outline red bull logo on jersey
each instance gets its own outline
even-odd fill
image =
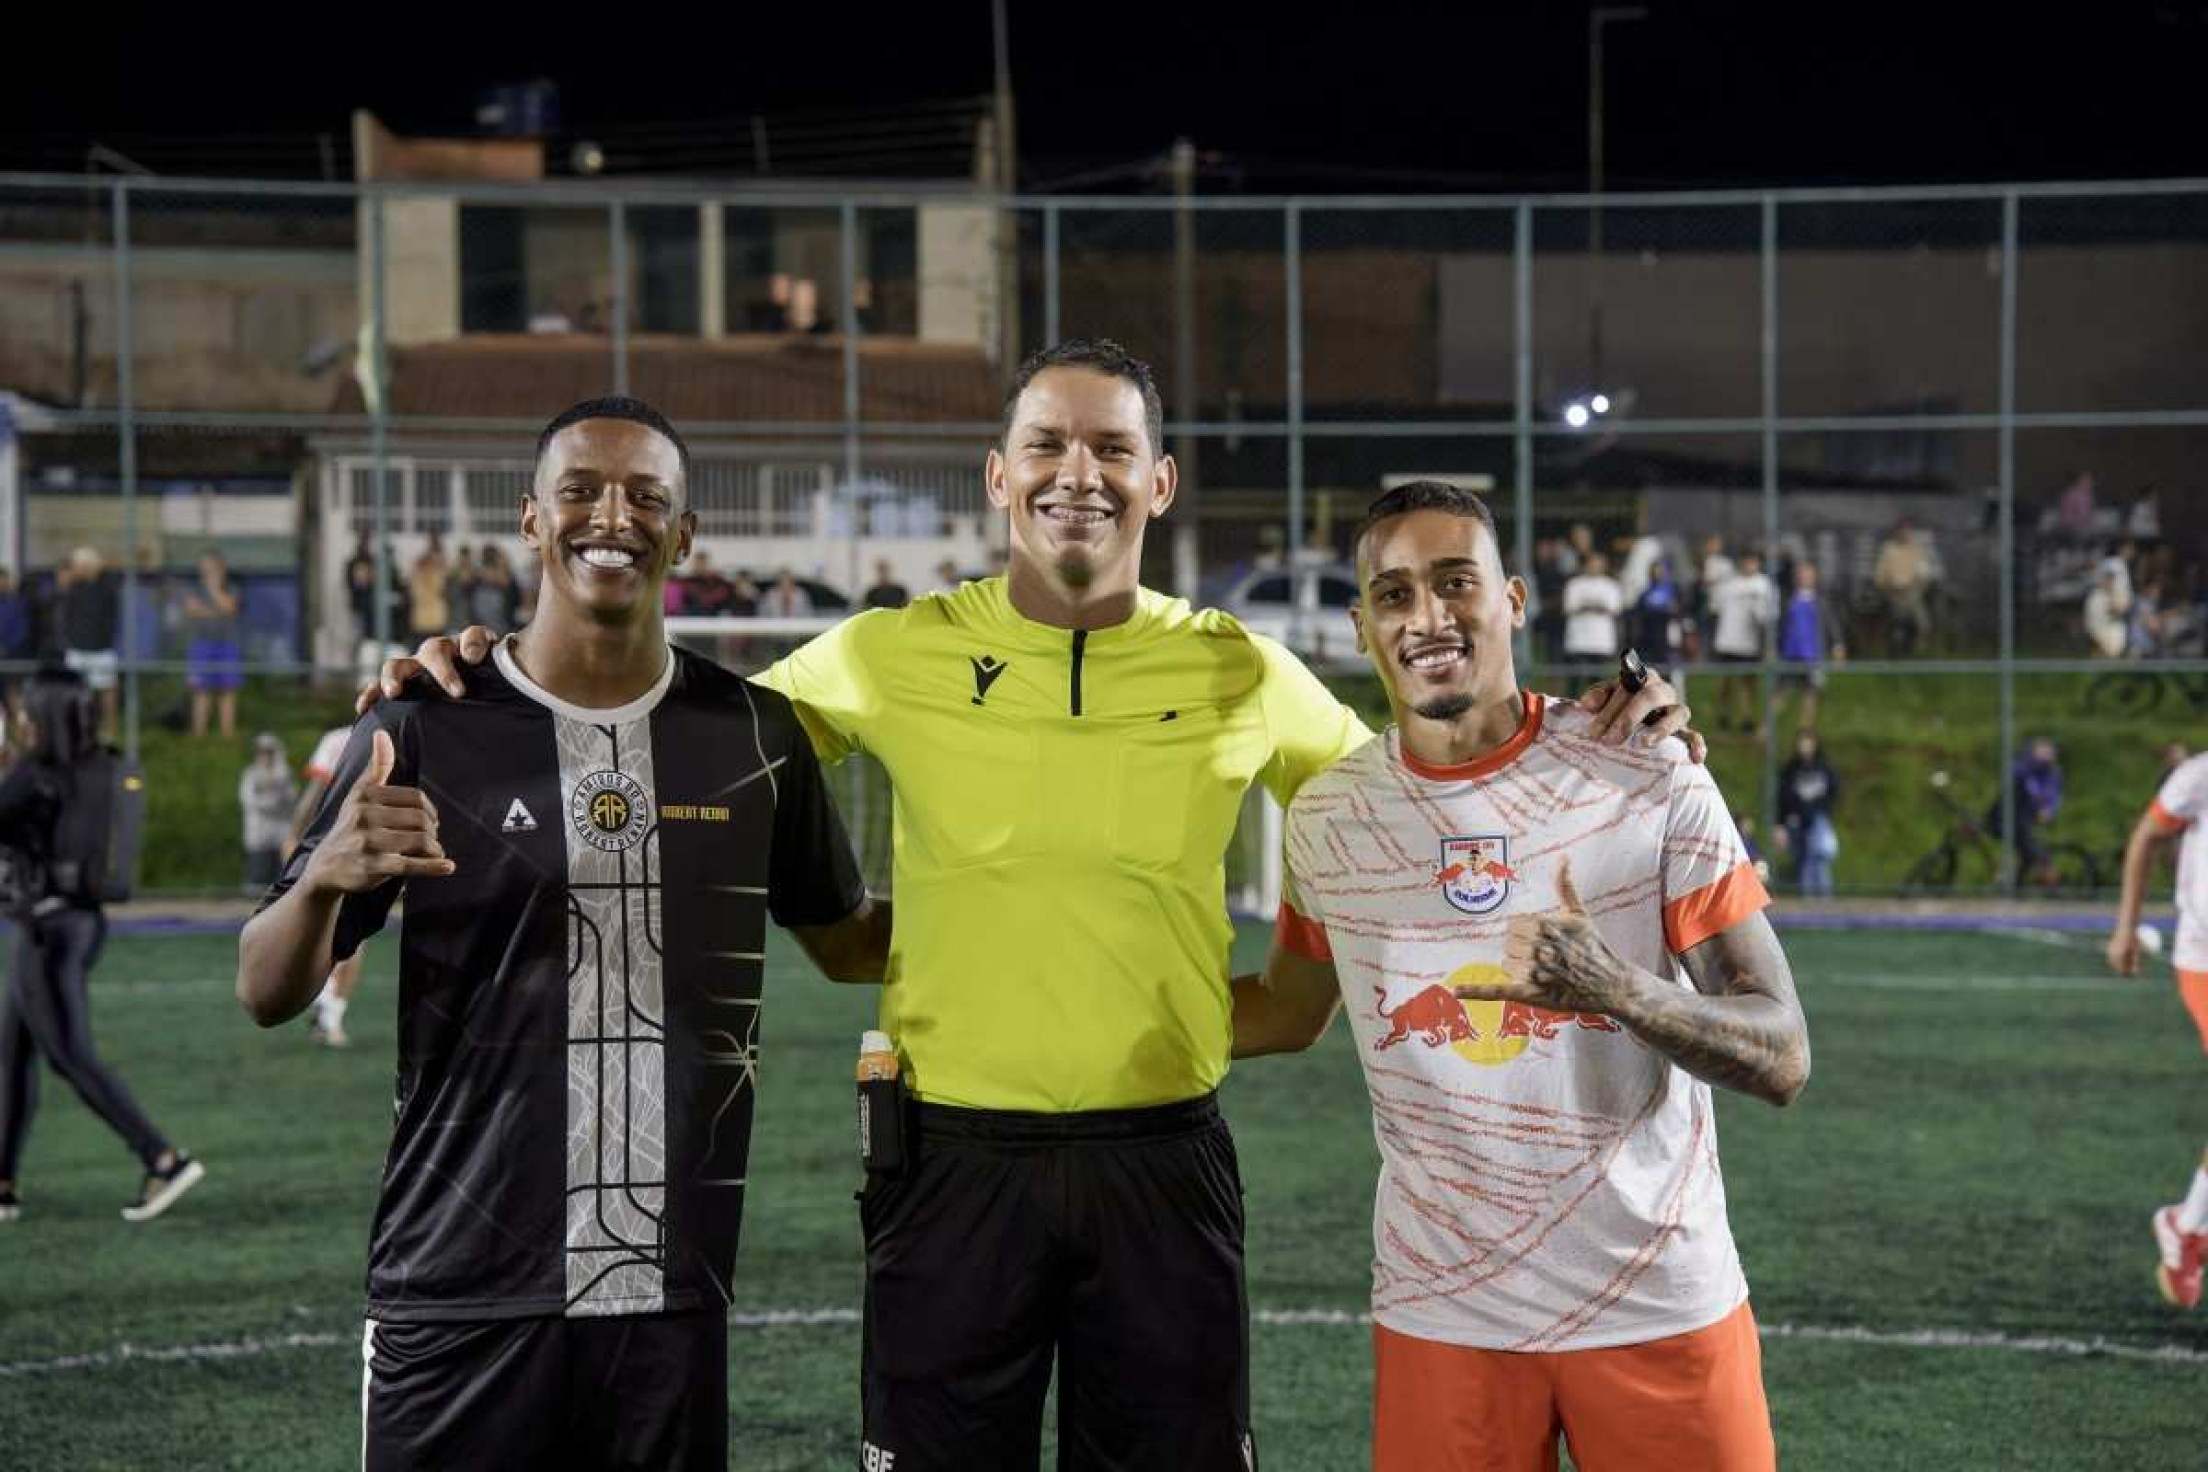
[[[1516,873],[1508,864],[1509,838],[1505,834],[1446,837],[1441,840],[1441,861],[1433,877],[1447,902],[1455,909],[1471,915],[1489,914],[1500,908],[1507,898]]]
[[[1468,1063],[1489,1067],[1505,1065],[1521,1057],[1536,1041],[1555,1042],[1574,1030],[1589,1032],[1621,1032],[1615,1020],[1597,1014],[1560,1012],[1515,1001],[1457,997],[1456,987],[1498,987],[1509,984],[1508,973],[1498,965],[1476,961],[1459,967],[1442,982],[1427,985],[1391,1006],[1385,989],[1376,987],[1376,1012],[1388,1028],[1374,1043],[1374,1051],[1385,1051],[1401,1043],[1415,1041],[1430,1049],[1445,1049]]]
[[[1375,986],[1379,1016],[1389,1025],[1389,1032],[1375,1042],[1375,1051],[1382,1051],[1414,1037],[1430,1048],[1476,1041],[1481,1037],[1462,1003],[1445,984],[1431,984],[1390,1009],[1385,988]]]

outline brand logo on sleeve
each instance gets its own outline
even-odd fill
[[[626,774],[609,769],[589,773],[576,785],[570,805],[571,820],[578,835],[595,848],[607,851],[626,850],[642,840],[651,822],[650,798],[641,785]]]
[[[1447,902],[1457,910],[1474,915],[1491,914],[1505,903],[1516,875],[1508,863],[1509,837],[1502,834],[1443,837],[1440,846],[1440,865],[1433,877]]]

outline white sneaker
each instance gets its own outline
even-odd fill
[[[202,1180],[206,1173],[204,1166],[184,1152],[179,1151],[167,1172],[150,1172],[145,1176],[140,1201],[122,1209],[121,1215],[127,1222],[144,1222],[158,1217],[186,1192]]]

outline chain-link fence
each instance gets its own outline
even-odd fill
[[[1003,541],[978,472],[1018,355],[1068,335],[1113,335],[1158,368],[1183,499],[1149,550],[1148,581],[1286,628],[1307,655],[1353,679],[1345,532],[1377,491],[1436,475],[1486,490],[1534,602],[1521,654],[1529,682],[1570,683],[1625,640],[1682,670],[1743,817],[1770,833],[1796,728],[1814,725],[1849,789],[1841,831],[1864,835],[1842,881],[1866,888],[1926,887],[1954,848],[1955,884],[2070,880],[1986,834],[2019,831],[2010,773],[2043,735],[2068,759],[2075,799],[2040,832],[2106,859],[2172,743],[2198,739],[2208,502],[2208,181],[1591,197],[995,198],[952,187],[860,192],[604,183],[312,185],[0,174],[0,654],[18,671],[42,655],[116,651],[123,739],[224,719],[212,665],[245,670],[244,725],[299,706],[336,720],[357,658],[463,617],[525,617],[530,573],[514,528],[537,427],[574,399],[625,390],[663,406],[693,440],[701,542],[740,614],[786,573],[810,615],[836,616],[885,580],[915,592],[999,566]]]

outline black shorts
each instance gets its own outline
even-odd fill
[[[1212,1097],[1154,1108],[1055,1115],[913,1106],[912,1158],[898,1177],[872,1179],[860,1199],[868,1265],[862,1376],[864,1472],[1033,1472],[1038,1467],[1043,1402],[1057,1358],[1060,1472],[1252,1472],[1241,1186],[1231,1137]]]
[[[452,1322],[368,1322],[363,1341],[363,1472],[425,1472],[429,1469],[681,1469],[685,1472],[726,1472],[728,1438],[727,1324],[723,1310],[684,1313]]]

